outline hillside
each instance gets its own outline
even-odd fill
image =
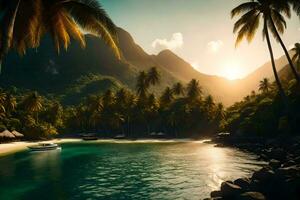
[[[251,91],[256,89],[259,81],[265,77],[272,77],[272,72],[269,62],[244,79],[241,80],[231,81],[221,77],[206,75],[195,70],[191,65],[169,50],[165,50],[156,55],[149,55],[138,45],[135,42],[131,35],[120,27],[118,30],[120,48],[123,53],[123,58],[121,61],[116,59],[109,48],[107,48],[101,40],[91,35],[86,35],[87,49],[81,49],[78,43],[73,42],[67,51],[62,51],[58,56],[55,52],[50,38],[46,37],[38,49],[29,50],[25,57],[21,58],[14,53],[10,53],[5,60],[3,67],[3,71],[0,77],[0,86],[5,87],[13,85],[20,88],[36,90],[44,94],[52,93],[56,95],[60,95],[66,103],[72,103],[77,101],[89,94],[98,94],[102,93],[109,88],[115,89],[121,87],[127,87],[134,90],[136,77],[139,71],[148,69],[151,67],[156,66],[162,74],[162,83],[152,91],[159,93],[167,86],[171,85],[178,81],[185,83],[194,78],[198,79],[205,93],[210,93],[219,101],[223,102],[225,105],[229,105],[239,100]],[[85,89],[80,81],[84,78],[94,76],[91,80],[85,83],[87,88],[93,87],[93,90]],[[285,58],[283,57],[277,60],[278,65],[281,69],[286,63]],[[105,87],[101,87],[105,81]]]

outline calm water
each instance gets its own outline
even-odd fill
[[[162,199],[170,200],[177,199],[200,199],[208,196],[211,191],[219,187],[221,181],[247,176],[262,164],[256,161],[254,156],[230,148],[216,148],[211,145],[200,142],[144,143],[119,143],[97,142],[78,142],[62,144],[62,150],[38,153],[34,153],[27,151],[21,152],[0,158],[0,200],[13,199],[94,199]]]

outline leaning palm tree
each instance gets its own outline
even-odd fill
[[[294,54],[293,59],[292,57],[293,63],[294,61],[297,65],[297,68],[300,68],[300,43],[296,43],[294,47],[293,49],[292,47],[292,50]]]
[[[285,102],[286,102],[286,95],[284,91],[277,72],[274,57],[273,51],[271,43],[269,31],[273,33],[275,32],[275,29],[283,32],[284,28],[284,24],[283,17],[277,8],[273,6],[274,5],[269,2],[273,2],[273,0],[252,0],[249,2],[243,3],[232,10],[231,13],[232,18],[233,18],[241,14],[243,14],[237,22],[235,23],[233,31],[238,34],[236,42],[236,48],[244,38],[247,38],[248,42],[252,41],[259,27],[261,18],[263,19],[263,34],[264,38],[266,38],[272,64],[272,68],[279,91]],[[273,27],[273,21],[277,21],[275,24],[276,28]]]
[[[26,53],[26,49],[31,48],[37,48],[40,44],[40,40],[45,34],[49,34],[52,36],[56,50],[59,52],[62,45],[66,50],[69,45],[72,38],[80,42],[81,46],[84,47],[85,45],[84,33],[88,32],[97,36],[101,37],[108,46],[111,47],[116,56],[120,59],[120,52],[118,48],[116,32],[116,28],[114,24],[100,5],[97,0],[14,0],[1,0],[0,3],[1,23],[0,56],[0,64],[2,63],[3,59],[10,49],[15,49],[22,55]]]
[[[261,91],[263,93],[267,93],[269,92],[271,88],[271,84],[268,78],[264,78],[264,79],[260,81],[259,87],[259,91]]]

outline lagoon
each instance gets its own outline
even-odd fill
[[[211,191],[218,189],[222,181],[250,176],[253,171],[259,169],[264,162],[257,161],[257,156],[231,148],[220,148],[202,141],[124,141],[120,142],[114,141],[98,141],[94,142],[74,142],[61,144],[62,150],[34,153],[27,150],[20,152],[0,157],[0,199],[74,199],[161,199],[165,200],[182,199],[202,199],[208,197]]]

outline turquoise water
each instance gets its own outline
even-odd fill
[[[252,171],[260,167],[261,163],[255,160],[256,156],[228,148],[217,148],[212,145],[199,142],[171,142],[167,143],[153,142],[127,142],[123,143],[105,142],[76,142],[62,144],[62,150],[34,153],[26,151],[13,154],[0,158],[0,200],[21,199],[75,199],[157,199],[161,200],[186,199],[201,199],[207,197],[212,190],[217,189],[222,181],[229,180],[250,175]]]

